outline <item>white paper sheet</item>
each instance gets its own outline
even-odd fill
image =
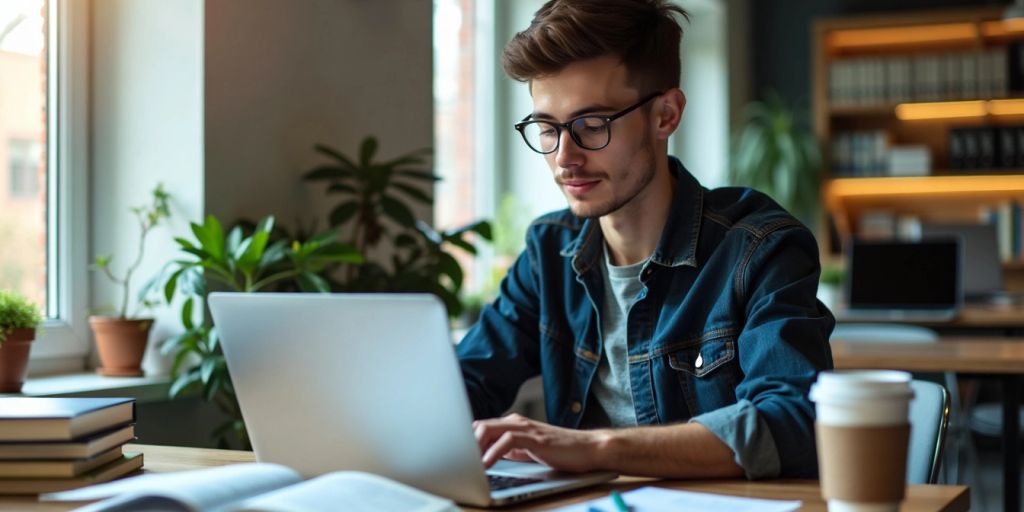
[[[724,512],[791,512],[796,510],[802,505],[801,501],[768,500],[675,490],[652,487],[644,487],[621,494],[631,512]],[[610,497],[607,497],[558,509],[557,512],[616,512],[617,508]]]

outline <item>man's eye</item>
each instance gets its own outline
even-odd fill
[[[543,136],[554,136],[556,132],[556,130],[552,128],[547,128],[549,129],[543,129],[540,131],[540,135]]]

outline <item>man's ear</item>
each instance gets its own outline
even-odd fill
[[[685,94],[678,88],[673,88],[657,99],[653,108],[652,116],[652,121],[656,123],[654,128],[658,140],[667,140],[677,128],[681,121],[686,102]]]

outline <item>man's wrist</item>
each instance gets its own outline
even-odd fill
[[[592,431],[594,442],[594,461],[595,469],[602,470],[615,470],[623,441],[621,434],[623,429],[599,429]]]

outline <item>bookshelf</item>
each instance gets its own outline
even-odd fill
[[[1020,216],[1024,200],[1024,19],[1002,20],[1004,5],[963,9],[934,10],[816,20],[813,27],[812,68],[813,123],[826,160],[822,192],[825,215],[843,243],[854,235],[899,236],[902,227],[922,222],[989,222],[997,224],[1007,273],[1024,274],[1024,226]],[[827,247],[822,247],[825,258],[838,256]],[[1024,283],[1020,276],[1007,276],[1010,283]]]

